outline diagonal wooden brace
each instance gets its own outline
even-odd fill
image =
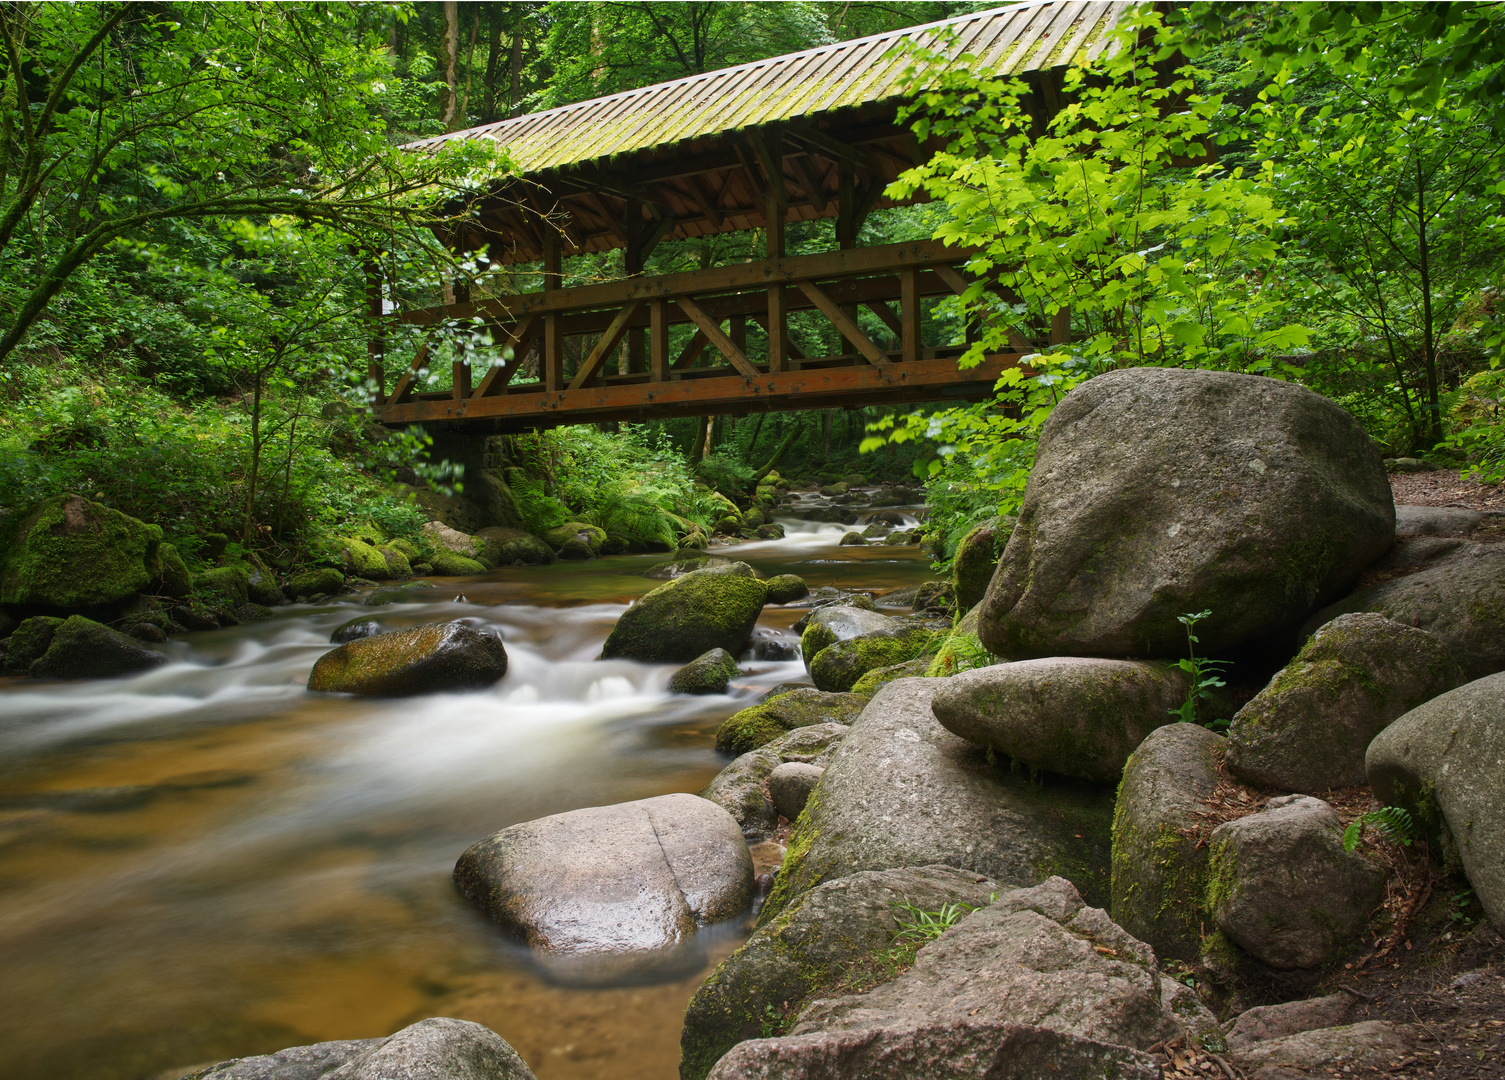
[[[578,390],[596,376],[608,357],[619,345],[631,321],[643,304],[641,299],[631,301],[621,309],[601,337],[568,386],[568,390]]]
[[[737,371],[748,379],[757,379],[762,373],[747,358],[745,354],[720,328],[719,324],[715,321],[688,296],[681,296],[674,299],[680,308]]]
[[[831,298],[811,282],[799,281],[798,287],[812,303],[816,306],[847,340],[853,343],[869,363],[880,366],[889,362],[887,357],[858,326]]]

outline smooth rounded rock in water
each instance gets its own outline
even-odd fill
[[[1377,614],[1352,612],[1323,625],[1284,669],[1234,716],[1229,732],[1228,768],[1252,783],[1285,791],[1312,794],[1366,783],[1364,756],[1371,740],[1400,715],[1458,685],[1463,678],[1439,639],[1429,632],[1402,625]]]
[[[850,730],[846,724],[824,723],[797,728],[755,750],[740,755],[717,775],[699,794],[727,810],[736,819],[744,834],[751,837],[764,837],[772,834],[777,826],[777,813],[765,787],[769,774],[783,762],[795,762],[823,767],[837,742]]]
[[[894,619],[873,610],[869,600],[866,607],[843,603],[834,603],[814,609],[801,631],[801,649],[808,671],[810,660],[823,649],[836,642],[880,631],[893,629],[905,625]]]
[[[708,651],[675,672],[671,678],[668,687],[671,693],[696,695],[724,693],[731,678],[741,674],[735,658],[723,649],[717,648]]]
[[[397,696],[482,689],[491,686],[507,674],[508,658],[501,639],[460,622],[422,626],[350,640],[318,659],[307,682],[309,691],[343,692],[366,696]]]
[[[1461,544],[1415,573],[1379,582],[1355,592],[1317,613],[1302,629],[1308,633],[1343,613],[1372,611],[1404,625],[1426,630],[1439,637],[1451,658],[1460,666],[1466,679],[1478,679],[1505,669],[1505,544]]]
[[[1153,730],[1129,757],[1119,786],[1113,822],[1111,915],[1126,931],[1151,945],[1162,959],[1196,960],[1201,953],[1208,850],[1194,838],[1197,828],[1212,809],[1210,801],[1219,781],[1218,762],[1227,740],[1200,725],[1176,723]]]
[[[365,617],[357,617],[340,625],[331,633],[330,642],[336,644],[341,644],[363,638],[376,636],[384,632],[380,623],[373,619]]]
[[[563,559],[590,559],[599,556],[607,538],[605,531],[596,526],[572,521],[542,533],[542,539]]]
[[[793,898],[824,881],[863,870],[943,864],[972,870],[1004,883],[1030,885],[1058,872],[1092,894],[1107,898],[1112,792],[1061,778],[1035,785],[1023,774],[989,764],[985,750],[945,730],[934,718],[931,701],[945,680],[915,678],[889,683],[869,702],[837,749],[790,840],[789,851],[761,917],[765,922]]]
[[[461,893],[517,937],[543,953],[558,957],[649,958],[649,954],[681,945],[693,936],[697,927],[740,916],[752,901],[753,864],[740,828],[726,809],[695,795],[673,794],[616,805],[581,809],[511,826],[467,848],[455,866],[454,879]]]
[[[74,609],[113,604],[151,586],[162,574],[159,552],[162,529],[76,495],[64,494],[45,500],[30,511],[11,534],[10,547],[0,559],[0,603],[28,607]]]
[[[1229,939],[1262,962],[1281,969],[1312,968],[1328,961],[1360,935],[1383,894],[1386,873],[1356,852],[1344,852],[1342,840],[1343,825],[1330,804],[1310,796],[1290,795],[1269,800],[1261,811],[1220,825],[1211,833],[1206,904],[1210,916]]]
[[[315,1080],[322,1077],[340,1080],[535,1080],[534,1074],[510,1045],[493,1031],[475,1022],[435,1016],[412,1024],[385,1038],[333,1041],[286,1049],[272,1054],[229,1060],[188,1073],[182,1080]]]
[[[167,656],[142,646],[140,641],[87,618],[75,615],[62,622],[54,631],[45,653],[30,665],[29,674],[37,678],[71,679],[78,678],[106,678],[129,674],[166,664]]]
[[[1400,717],[1371,742],[1366,757],[1367,777],[1380,802],[1407,808],[1419,823],[1435,821],[1439,810],[1464,870],[1487,916],[1499,930],[1505,931],[1505,672],[1465,684],[1424,704]]]
[[[984,667],[954,675],[936,693],[933,705],[936,718],[950,731],[970,741],[993,748],[1036,768],[1098,782],[1117,782],[1130,753],[1154,730],[1176,720],[1171,711],[1185,701],[1187,683],[1178,669],[1164,663],[1065,657],[1054,657]]]
[[[1198,627],[1202,651],[1214,653],[1298,622],[1317,605],[1338,596],[1394,539],[1394,507],[1381,455],[1357,421],[1333,401],[1289,382],[1231,372],[1134,367],[1090,379],[1065,396],[1042,429],[1020,516],[983,603],[980,639],[999,656],[1180,656],[1187,643],[1177,616],[1190,611],[1213,611]]]
[[[919,626],[900,623],[890,628],[837,641],[821,649],[807,664],[812,680],[819,689],[832,692],[850,691],[868,672],[909,661],[938,647],[945,634]],[[807,628],[806,639],[812,636]]]
[[[486,572],[486,567],[477,560],[444,551],[436,551],[429,562],[433,573],[438,576],[473,576]]]
[[[850,724],[865,706],[866,699],[851,693],[828,693],[804,686],[734,713],[718,728],[715,746],[720,753],[742,754],[778,739],[786,733],[805,726],[828,723]]]
[[[669,581],[646,594],[624,612],[608,636],[601,652],[604,659],[622,658],[654,663],[685,663],[716,647],[738,656],[753,629],[765,599],[765,585],[747,564],[738,562],[727,566],[701,569]]]
[[[46,653],[55,633],[65,620],[55,616],[35,616],[22,621],[5,641],[6,649],[0,669],[0,674],[16,676],[27,675],[32,664]]]
[[[344,577],[340,571],[332,568],[319,568],[294,575],[287,580],[285,592],[295,600],[303,600],[316,595],[326,595],[338,592],[343,585]]]
[[[912,608],[915,613],[937,613],[941,615],[947,615],[957,607],[957,594],[954,586],[948,582],[926,582],[917,588]]]
[[[920,677],[925,676],[932,661],[930,656],[922,655],[914,659],[882,667],[875,668],[862,675],[851,688],[852,693],[868,697],[874,695],[882,686],[901,678]]]
[[[767,602],[774,604],[786,604],[809,595],[810,589],[803,578],[793,574],[782,574],[766,580]]]
[[[701,569],[732,566],[734,561],[725,557],[700,554],[681,553],[683,557],[657,564],[645,572],[644,576],[654,579],[673,579]]]
[[[824,771],[822,767],[796,762],[786,762],[776,767],[768,776],[768,788],[776,812],[785,819],[792,821],[798,817]]]

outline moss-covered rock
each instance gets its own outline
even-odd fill
[[[0,571],[0,603],[36,608],[84,609],[117,603],[151,586],[161,577],[160,553],[161,529],[74,494],[54,496],[35,507],[17,526]]]
[[[360,616],[344,622],[332,632],[329,641],[334,644],[341,644],[362,638],[375,636],[384,632],[382,625],[375,619],[365,616]]]
[[[902,626],[838,641],[820,650],[809,662],[809,671],[817,688],[830,692],[850,691],[862,676],[877,669],[911,661],[938,647],[944,635],[922,627]]]
[[[229,609],[249,601],[247,567],[242,563],[209,569],[196,578],[196,591],[209,605],[220,608]]]
[[[29,673],[36,678],[70,679],[77,678],[105,678],[123,675],[164,664],[168,661],[164,655],[144,647],[140,641],[87,618],[75,614],[55,629],[45,653],[30,665]]]
[[[275,612],[268,606],[252,602],[237,605],[229,612],[239,624],[269,620],[276,617]]]
[[[780,764],[791,762],[813,764],[823,767],[835,745],[849,730],[847,724],[823,723],[797,728],[752,751],[740,755],[717,775],[699,795],[720,805],[736,819],[744,834],[750,838],[770,837],[777,829],[777,817],[766,786],[768,775]]]
[[[739,656],[754,626],[765,599],[765,585],[744,562],[728,566],[703,569],[666,582],[642,597],[621,616],[603,645],[602,658],[621,658],[660,663],[687,662],[711,649],[720,648]]]
[[[331,544],[344,566],[347,575],[374,580],[387,580],[391,575],[386,561],[376,547],[360,539],[345,537],[334,537]]]
[[[781,539],[786,535],[784,526],[776,521],[759,526],[754,532],[756,538],[762,540]]]
[[[316,595],[328,595],[340,591],[343,586],[344,576],[339,570],[324,567],[309,570],[293,575],[287,580],[285,590],[288,595],[296,600],[304,600]]]
[[[767,603],[776,604],[786,604],[800,599],[810,594],[808,585],[803,578],[793,574],[782,574],[766,580]]]
[[[191,592],[194,584],[193,576],[174,544],[162,543],[158,549],[161,570],[155,590],[159,594],[178,599],[186,598]]]
[[[999,557],[1017,520],[1012,516],[1001,516],[978,524],[959,541],[953,559],[953,576],[957,605],[963,610],[969,610],[981,602],[996,569]]]
[[[926,655],[914,659],[868,671],[851,688],[852,693],[865,697],[872,697],[883,685],[901,678],[921,677],[926,675],[931,659]]]
[[[723,649],[717,648],[708,651],[674,673],[668,687],[671,693],[692,695],[719,694],[726,691],[730,679],[740,674],[740,669],[735,658]]]
[[[383,559],[386,565],[388,579],[400,579],[412,576],[411,564],[407,555],[400,549],[391,544],[384,544],[377,548],[378,553]]]
[[[925,673],[927,677],[948,677],[957,673],[1002,662],[1000,658],[988,651],[978,636],[979,605],[967,613],[954,627],[930,662]]]
[[[957,595],[951,582],[925,582],[917,589],[912,609],[915,613],[925,613],[949,615],[957,608]]]
[[[401,584],[383,586],[374,590],[361,600],[363,606],[378,607],[394,603],[411,602],[429,602],[433,600],[436,587],[430,582],[419,581]]]
[[[475,538],[480,542],[480,548],[475,557],[489,567],[513,565],[543,565],[553,562],[555,557],[552,549],[541,539],[523,530],[498,526],[482,529]]]
[[[311,671],[307,688],[312,691],[351,693],[366,696],[395,696],[480,689],[493,685],[506,674],[508,659],[502,640],[461,622],[429,625],[354,639],[321,657]]]
[[[687,551],[682,551],[680,558],[657,564],[643,574],[650,579],[672,579],[681,577],[694,571],[716,567],[724,567],[733,565],[734,560],[719,556],[700,554],[691,554]]]
[[[1284,669],[1234,716],[1229,730],[1228,767],[1249,782],[1285,791],[1312,794],[1365,784],[1365,752],[1375,736],[1399,716],[1462,683],[1462,674],[1437,636],[1372,613],[1349,613],[1323,625]]]
[[[387,546],[400,552],[410,563],[419,559],[422,553],[417,545],[405,538],[395,538],[387,542]]]
[[[864,537],[861,532],[855,531],[850,531],[843,534],[839,542],[839,546],[864,546],[869,542]]]
[[[872,610],[872,602],[868,600],[865,607],[852,603],[839,603],[817,608],[807,619],[801,631],[801,649],[808,670],[812,659],[822,650],[835,642],[873,633],[896,629],[902,626],[901,622]]]
[[[548,530],[542,535],[542,539],[563,559],[588,559],[598,557],[607,539],[607,534],[603,529],[585,523],[570,522]]]
[[[1197,724],[1172,724],[1152,732],[1129,757],[1118,790],[1113,822],[1111,916],[1130,933],[1151,945],[1162,959],[1198,960],[1201,950],[1201,937],[1208,921],[1204,905],[1207,882],[1207,849],[1195,836],[1218,783],[1220,759],[1227,740]]]
[[[867,699],[853,693],[829,693],[810,688],[801,688],[770,699],[735,714],[723,722],[716,735],[716,750],[735,757],[768,744],[797,728],[826,723],[850,724],[861,711]]]
[[[247,596],[251,603],[266,606],[277,606],[287,602],[274,573],[253,553],[246,564],[246,574]]]
[[[32,664],[46,653],[56,631],[63,623],[65,619],[49,616],[36,616],[22,621],[6,641],[6,650],[0,674],[15,676],[27,675]]]
[[[437,551],[431,558],[432,573],[438,576],[471,576],[486,573],[485,566],[476,560],[444,551]]]

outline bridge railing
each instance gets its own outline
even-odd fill
[[[1020,340],[1017,352],[992,356],[979,368],[959,372],[955,361],[965,344],[924,342],[924,300],[963,292],[970,284],[958,268],[968,253],[928,241],[844,250],[507,296],[406,313],[403,321],[434,328],[480,317],[491,331],[491,363],[476,381],[469,363],[453,363],[450,389],[434,392],[420,389],[433,351],[426,342],[391,391],[378,397],[377,414],[387,424],[484,419],[494,431],[593,421],[981,396],[1004,365],[1017,362],[1030,343]],[[871,312],[875,319],[859,320],[859,308]]]

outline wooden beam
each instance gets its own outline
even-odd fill
[[[960,296],[964,295],[972,283],[961,273],[952,267],[938,265],[933,268],[940,279],[947,284],[956,295]],[[1011,347],[1022,352],[1034,351],[1035,346],[1016,329],[1010,328],[1008,336]]]
[[[913,267],[908,267],[900,271],[901,293],[900,297],[901,339],[901,362],[912,363],[919,358],[921,315],[918,281],[918,271]]]
[[[840,307],[812,282],[800,281],[798,287],[832,323],[847,341],[851,342],[870,363],[880,366],[888,364],[887,357]]]
[[[898,337],[902,337],[902,327],[900,318],[896,315],[886,302],[879,300],[864,301],[864,305],[877,316]]]
[[[686,178],[689,186],[694,195],[697,202],[712,224],[714,228],[718,229],[722,227],[724,219],[719,206],[719,200],[720,190],[714,193],[710,191],[701,175],[693,175]]]
[[[499,352],[505,352],[508,348],[513,351],[512,359],[491,367],[475,391],[475,396],[480,397],[499,392],[509,384],[521,368],[526,343],[536,332],[541,321],[539,316],[527,316],[504,333],[506,343],[500,345]]]
[[[871,157],[868,152],[844,142],[816,128],[797,125],[789,128],[788,133],[792,138],[813,148],[824,156],[839,162],[844,161],[870,172],[874,171]]]
[[[756,378],[760,373],[756,367],[749,362],[745,355],[707,314],[688,295],[675,298],[676,302],[682,310],[736,370],[748,378]]]
[[[830,201],[824,189],[824,185],[812,159],[808,154],[795,157],[794,162],[798,177],[806,191],[809,201],[818,214],[824,215]]]
[[[426,362],[430,351],[430,339],[426,334],[408,368],[398,380],[389,399],[389,403],[399,403],[405,400],[411,395],[413,385],[419,372]]]
[[[622,308],[581,365],[574,378],[567,389],[576,390],[587,384],[599,371],[608,357],[620,343],[629,323],[644,301],[636,299]]]
[[[671,365],[671,370],[680,371],[688,368],[701,354],[710,343],[703,331],[697,330]]]
[[[649,337],[649,346],[651,377],[654,382],[666,382],[669,377],[668,344],[668,326],[666,318],[666,301],[654,300],[649,303],[650,326]]]

